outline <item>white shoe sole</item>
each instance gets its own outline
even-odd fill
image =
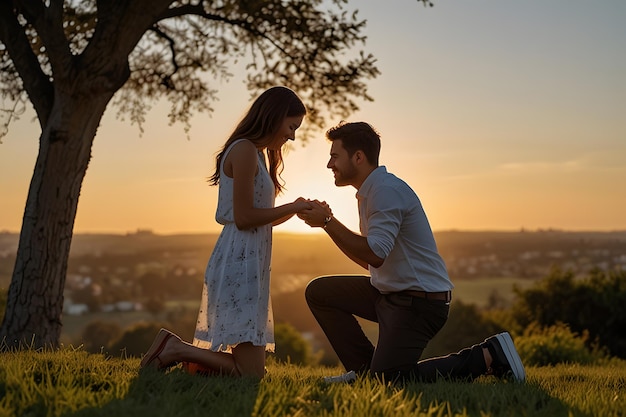
[[[496,335],[496,338],[500,344],[501,347],[511,368],[514,377],[516,381],[522,382],[526,379],[525,370],[520,357],[515,348],[512,338],[508,332],[504,332]]]
[[[327,383],[347,383],[354,382],[356,379],[356,374],[353,370],[348,372],[337,376],[324,377],[324,382]]]

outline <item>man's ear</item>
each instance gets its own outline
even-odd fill
[[[367,159],[364,154],[363,151],[360,150],[356,150],[354,154],[355,163],[358,164],[367,163]]]

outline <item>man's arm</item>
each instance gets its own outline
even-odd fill
[[[370,248],[366,237],[355,233],[342,224],[339,220],[333,217],[329,207],[316,201],[312,208],[299,212],[298,216],[306,222],[310,227],[323,227],[332,240],[341,251],[352,260],[367,270],[369,265],[378,268],[383,264],[384,260],[376,255]]]
[[[374,253],[368,245],[367,238],[353,232],[343,225],[340,221],[333,217],[326,225],[324,229],[333,241],[342,252],[352,260],[367,270],[369,265],[378,268],[383,264],[384,260],[376,255]]]

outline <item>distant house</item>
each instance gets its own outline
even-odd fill
[[[77,316],[85,314],[89,312],[89,307],[85,304],[80,303],[74,304],[69,304],[67,302],[64,309],[66,314],[74,316]]]
[[[115,303],[115,305],[117,310],[123,312],[127,312],[136,310],[136,303],[129,301],[119,301]]]
[[[141,305],[138,303],[130,301],[120,301],[110,304],[106,304],[101,307],[102,312],[108,313],[116,311],[121,312],[128,312],[141,310]]]

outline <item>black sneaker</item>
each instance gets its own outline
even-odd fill
[[[513,379],[522,383],[525,379],[525,371],[521,360],[515,348],[512,338],[508,332],[504,332],[488,338],[483,342],[483,347],[487,347],[493,359],[491,366],[492,371],[494,375],[501,378],[512,375]]]

